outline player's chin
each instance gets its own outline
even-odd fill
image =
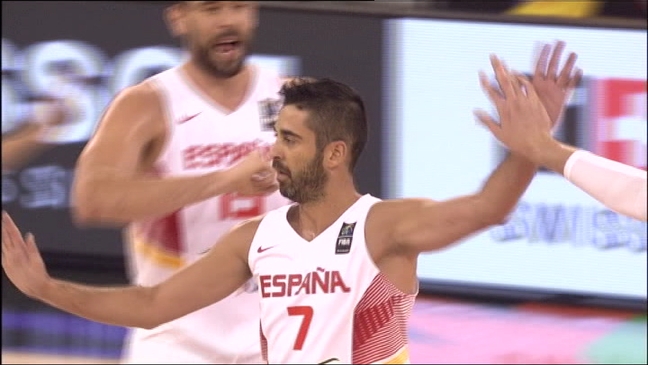
[[[211,62],[214,67],[224,74],[228,74],[235,75],[239,73],[242,69],[244,64],[244,59],[245,55],[241,53],[224,54],[216,51],[212,51]]]

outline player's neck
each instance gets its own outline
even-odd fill
[[[300,233],[307,239],[311,239],[318,235],[333,223],[361,197],[355,188],[352,181],[341,184],[328,184],[325,194],[322,198],[316,201],[300,204],[298,206],[296,217]],[[308,238],[309,235],[314,237]]]
[[[236,75],[229,77],[218,77],[205,70],[190,59],[182,65],[183,71],[194,80],[200,80],[202,84],[209,88],[230,88],[238,86],[246,86],[250,75],[250,65],[244,64],[240,71]]]
[[[247,94],[252,78],[252,71],[249,65],[244,65],[241,71],[237,74],[231,77],[226,78],[216,77],[208,72],[197,66],[194,62],[188,61],[182,66],[182,70],[191,81],[195,85],[205,94],[211,98],[217,103],[233,111]]]

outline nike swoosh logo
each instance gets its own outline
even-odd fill
[[[187,116],[183,118],[178,121],[178,124],[182,124],[187,122],[196,117],[203,112],[198,112],[198,113],[191,115]]]
[[[258,247],[258,248],[257,252],[260,253],[264,252],[275,247],[276,246],[269,246],[271,247],[261,248],[263,247]]]

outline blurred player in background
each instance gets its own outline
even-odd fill
[[[166,11],[166,19],[173,35],[181,39],[189,55],[187,61],[180,66],[164,71],[120,92],[107,108],[94,136],[90,140],[78,160],[73,192],[75,218],[79,225],[127,226],[127,256],[131,264],[132,282],[137,285],[155,286],[203,256],[233,225],[288,203],[278,193],[275,172],[261,150],[269,148],[275,139],[273,127],[281,102],[278,92],[283,82],[278,74],[246,62],[258,23],[258,3],[243,1],[188,1],[171,4]],[[259,335],[259,304],[256,284],[250,280],[221,302],[153,329],[134,329],[126,344],[123,362],[128,363],[243,363],[262,363]]]

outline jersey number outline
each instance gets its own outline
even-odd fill
[[[312,306],[292,306],[287,308],[288,314],[290,316],[301,316],[303,317],[300,325],[293,349],[296,350],[302,350],[305,341],[308,334],[314,311],[313,310]]]

